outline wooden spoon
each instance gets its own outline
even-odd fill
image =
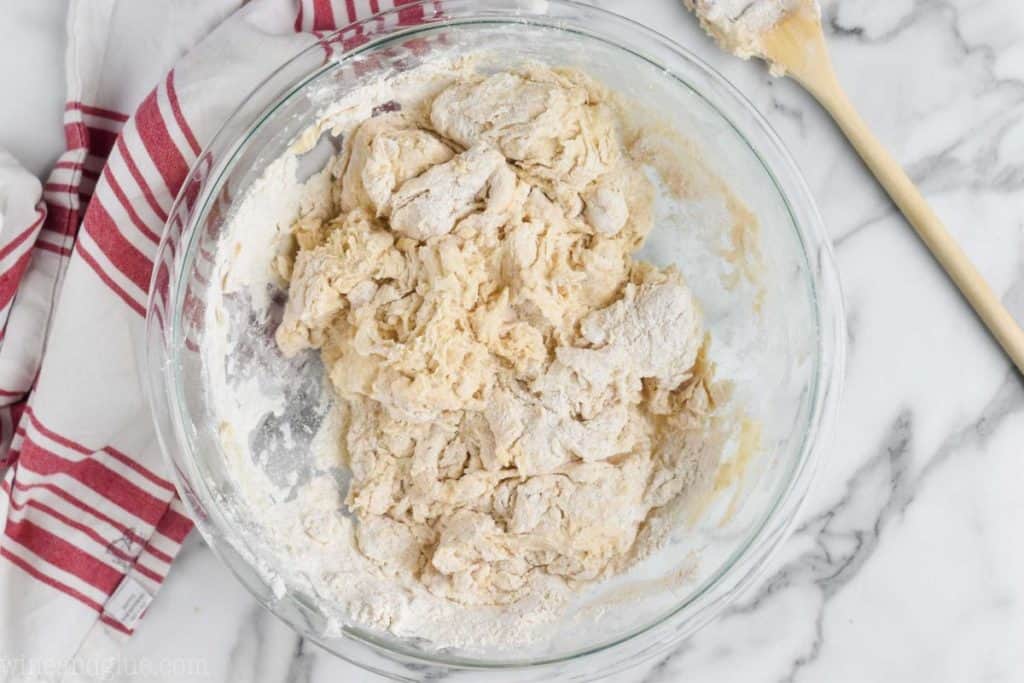
[[[998,298],[898,163],[876,138],[851,104],[839,83],[828,55],[818,9],[814,0],[804,0],[783,13],[779,19],[739,52],[740,56],[755,55],[770,63],[773,73],[785,73],[801,84],[830,114],[876,178],[1021,373],[1024,374],[1024,332]],[[729,50],[720,33],[703,21],[712,34]],[[699,15],[702,2],[690,3],[695,4]]]

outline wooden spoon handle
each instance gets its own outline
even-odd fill
[[[1021,373],[1024,374],[1024,332],[946,228],[899,164],[873,134],[848,99],[836,80],[832,79],[828,86],[808,88],[831,115],[882,186],[953,281]]]

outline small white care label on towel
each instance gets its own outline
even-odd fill
[[[110,597],[104,607],[104,613],[122,624],[129,629],[133,629],[153,599],[146,589],[129,576],[125,576],[115,591]]]

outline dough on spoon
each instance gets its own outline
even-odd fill
[[[697,15],[704,30],[715,39],[722,49],[744,59],[764,56],[762,42],[764,35],[789,13],[803,7],[812,8],[817,14],[818,8],[816,0],[683,0],[684,5]]]

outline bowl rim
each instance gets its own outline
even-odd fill
[[[181,298],[201,220],[207,215],[210,199],[248,140],[276,109],[313,81],[360,54],[440,27],[479,24],[520,25],[559,30],[575,30],[656,65],[698,96],[735,130],[772,180],[789,213],[807,265],[817,334],[813,394],[797,459],[760,522],[717,569],[683,600],[648,623],[613,639],[564,654],[526,661],[491,663],[464,657],[430,656],[421,650],[401,650],[358,627],[345,627],[344,635],[391,656],[423,665],[457,669],[500,670],[537,669],[611,651],[661,627],[704,598],[711,596],[686,631],[677,633],[648,657],[695,632],[755,581],[788,533],[808,490],[821,451],[831,432],[839,401],[845,365],[845,322],[843,297],[829,239],[809,187],[779,136],[755,106],[731,83],[699,57],[666,36],[629,18],[574,0],[441,0],[418,0],[341,28],[306,48],[275,69],[248,95],[252,97],[290,66],[332,42],[378,25],[382,19],[414,7],[440,9],[440,14],[413,25],[395,26],[350,49],[343,49],[302,78],[298,78],[248,123],[242,137],[231,136],[231,124],[243,115],[247,98],[230,114],[193,165],[171,209],[155,262],[162,263],[173,249],[171,222],[184,210],[189,222],[183,229],[189,243],[170,259],[179,266],[168,281],[173,282],[168,329],[172,354],[156,354],[153,343],[146,346],[146,393],[157,429],[158,440],[178,492],[208,545],[257,600],[299,633],[360,666],[393,675],[338,652],[323,638],[300,627],[263,596],[220,550],[229,537],[216,528],[225,524],[223,518],[211,521],[189,484],[207,485],[203,477],[181,471],[172,454],[180,442],[192,446],[181,398],[170,393],[178,383],[173,376],[181,327]],[[626,45],[551,16],[551,8],[593,16],[635,34],[630,38],[650,40],[675,54],[702,75],[754,123],[762,146],[752,143],[750,135],[695,86],[653,58]],[[147,337],[166,335],[157,308],[159,269],[154,266],[146,317]],[[202,187],[196,211],[188,208],[187,188],[198,182]],[[209,151],[219,145],[228,149],[225,160],[211,167]],[[161,411],[171,409],[173,428],[168,435]],[[722,590],[724,579],[732,573],[735,584]],[[774,158],[771,166],[765,159],[766,147]],[[779,181],[776,170],[787,176],[785,184]],[[183,450],[194,460],[194,448]]]

